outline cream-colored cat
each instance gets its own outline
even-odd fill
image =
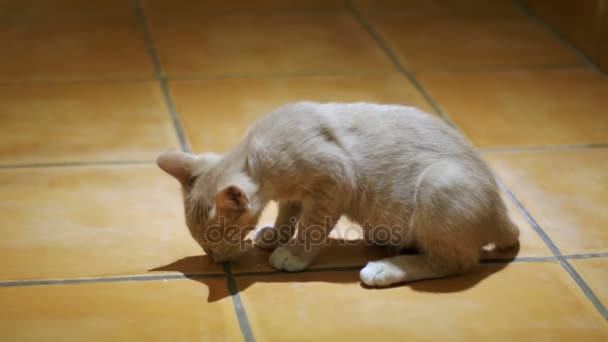
[[[483,245],[493,243],[500,248],[507,248],[518,243],[519,230],[509,219],[494,178],[486,165],[463,138],[453,129],[439,120],[412,107],[358,103],[345,104],[331,103],[298,102],[283,106],[261,119],[249,128],[244,138],[235,148],[223,155],[209,153],[196,155],[169,150],[158,157],[158,166],[181,181],[187,226],[195,240],[217,261],[235,259],[242,251],[234,236],[241,238],[243,231],[254,227],[264,206],[271,200],[279,201],[279,212],[274,229],[286,229],[288,238],[295,232],[293,239],[276,240],[278,246],[271,255],[269,262],[276,269],[294,271],[305,269],[313,260],[323,245],[315,235],[322,231],[327,236],[342,215],[370,229],[377,227],[391,227],[391,246],[393,250],[416,246],[422,255],[400,255],[368,263],[360,272],[361,281],[370,286],[387,286],[393,283],[446,276],[464,272],[478,264]]]

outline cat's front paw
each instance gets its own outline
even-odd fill
[[[373,287],[385,287],[405,280],[405,273],[403,269],[387,260],[382,260],[378,261],[367,262],[369,263],[360,271],[360,279],[365,285]]]
[[[284,246],[279,246],[281,247],[277,247],[270,257],[269,262],[274,269],[289,271],[291,272],[300,271],[304,269],[309,265],[310,261],[305,258],[296,255],[292,253],[289,249]]]

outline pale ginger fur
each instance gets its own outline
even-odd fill
[[[321,227],[326,236],[342,215],[366,227],[391,227],[396,238],[390,247],[395,250],[416,245],[421,255],[400,255],[377,261],[371,261],[359,272],[362,282],[370,286],[385,286],[400,282],[447,276],[464,272],[478,264],[482,247],[492,242],[501,249],[517,244],[519,231],[509,218],[492,173],[472,147],[451,127],[432,116],[412,107],[363,103],[328,103],[298,102],[285,105],[262,118],[251,126],[240,143],[224,155],[211,154],[194,155],[174,151],[163,153],[158,159],[159,166],[182,182],[187,225],[193,237],[218,261],[237,258],[241,251],[238,244],[212,241],[205,233],[223,217],[222,226],[233,225],[246,229],[255,225],[262,209],[272,200],[279,202],[279,212],[275,226],[297,234],[290,244],[284,239],[270,256],[270,264],[279,270],[298,271],[309,266],[323,245],[316,243],[306,248],[302,241],[309,239],[311,230],[303,227]]]

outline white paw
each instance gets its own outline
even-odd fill
[[[279,270],[292,271],[300,271],[306,268],[310,261],[300,257],[293,254],[290,250],[283,246],[278,246],[275,250],[271,255],[269,261],[272,267]]]
[[[257,228],[254,233],[253,238],[254,246],[265,249],[273,249],[279,245],[278,236],[277,232],[275,231],[273,226],[269,225],[270,226],[262,226]]]
[[[398,266],[386,260],[379,260],[381,261],[369,262],[360,272],[360,278],[363,283],[368,286],[379,287],[385,287],[405,280],[406,275],[405,271]]]

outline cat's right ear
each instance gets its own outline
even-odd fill
[[[190,182],[195,165],[196,159],[194,155],[175,150],[172,150],[161,153],[156,159],[157,165],[163,170],[177,179],[182,185],[186,185]]]

